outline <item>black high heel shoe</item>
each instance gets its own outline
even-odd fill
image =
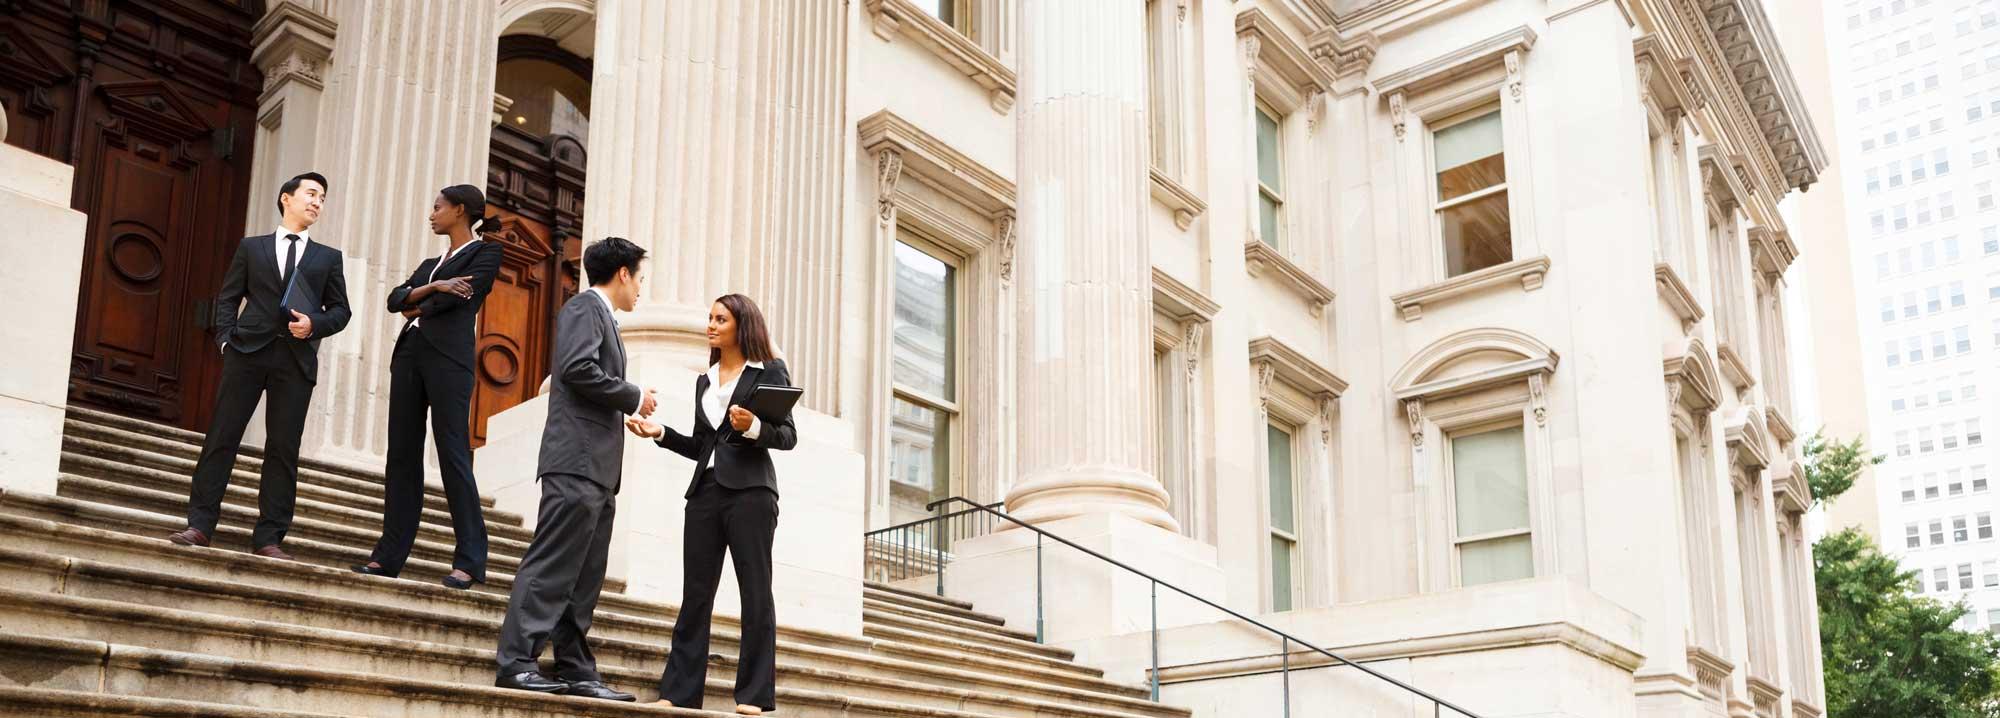
[[[479,579],[472,579],[462,580],[451,574],[446,574],[441,581],[442,585],[448,588],[459,590],[465,590],[477,583],[482,583],[483,581]]]
[[[360,574],[385,577],[390,578],[396,578],[380,565],[358,564],[350,567],[352,571]]]

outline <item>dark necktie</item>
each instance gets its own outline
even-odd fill
[[[284,275],[287,280],[290,279],[296,266],[296,258],[300,237],[296,234],[287,234],[285,238],[288,242],[288,246],[285,265],[284,266]]]

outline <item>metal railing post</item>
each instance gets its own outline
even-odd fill
[[[1150,678],[1151,699],[1155,702],[1160,701],[1159,660],[1158,588],[1158,581],[1154,579],[1151,583],[1151,660],[1152,668]]]
[[[1043,579],[1043,535],[1037,532],[1036,555],[1036,629],[1037,643],[1046,643],[1044,608]]]
[[[1282,677],[1283,717],[1289,718],[1290,701],[1289,697],[1290,693],[1289,672],[1289,637],[1283,637],[1281,654],[1283,662]]]

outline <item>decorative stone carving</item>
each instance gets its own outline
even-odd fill
[[[1405,411],[1412,446],[1420,450],[1423,445],[1424,432],[1422,427],[1424,416],[1423,399],[1410,399],[1403,402],[1403,407]]]
[[[279,2],[253,27],[253,45],[252,62],[262,70],[265,78],[263,90],[266,97],[287,83],[296,81],[315,90],[324,90],[324,79],[327,65],[333,50],[337,24],[333,19],[302,4],[291,2]]]
[[[1014,252],[1017,230],[1015,212],[1009,211],[1001,214],[998,220],[999,274],[1003,286],[1011,285],[1014,259]]]
[[[1256,363],[1257,380],[1260,405],[1260,410],[1268,411],[1270,396],[1269,392],[1271,384],[1276,374],[1276,367],[1273,361],[1261,361]]]
[[[1404,102],[1404,96],[1401,92],[1389,95],[1389,111],[1393,126],[1395,138],[1400,142],[1405,138],[1406,128]]]
[[[1547,402],[1545,394],[1545,380],[1543,374],[1538,373],[1529,375],[1528,380],[1531,406],[1537,425],[1541,426],[1546,424],[1547,414]]]
[[[878,222],[885,224],[892,224],[894,220],[895,205],[894,198],[895,188],[902,172],[903,162],[901,151],[891,148],[884,148],[877,152],[877,169],[876,176],[878,188],[877,198],[878,210]]]
[[[1184,322],[1184,335],[1182,346],[1185,357],[1185,368],[1188,382],[1192,384],[1197,379],[1202,349],[1202,344],[1208,324],[1206,321],[1190,321]]]
[[[1522,74],[1520,66],[1520,55],[1518,51],[1507,53],[1504,57],[1508,89],[1513,100],[1518,102],[1522,96]]]
[[[1322,444],[1330,448],[1332,435],[1331,431],[1334,406],[1334,398],[1327,396],[1322,396],[1319,402],[1318,418],[1320,425],[1320,437]]]

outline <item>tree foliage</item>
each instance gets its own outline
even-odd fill
[[[1816,501],[1830,501],[1849,490],[1864,469],[1882,462],[1887,457],[1880,455],[1870,455],[1859,436],[1845,442],[1836,439],[1828,440],[1820,430],[1805,439],[1803,449],[1808,485]]]
[[[2000,643],[1986,633],[1957,630],[1953,624],[1967,609],[1964,603],[1949,605],[1910,593],[1920,575],[1902,570],[1894,558],[1884,555],[1864,532],[1853,527],[1823,538],[1813,547],[1829,718],[1993,718],[2000,717],[2000,696],[1996,696],[1996,662],[2000,662]]]

